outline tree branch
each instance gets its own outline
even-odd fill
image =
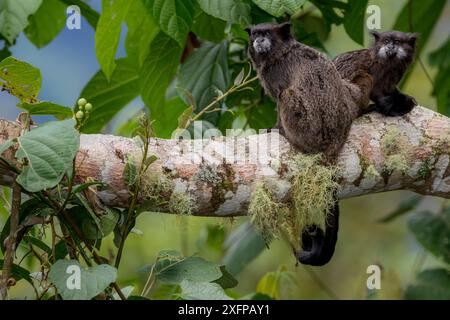
[[[264,179],[272,181],[278,198],[288,202],[290,186],[289,178],[295,167],[293,159],[296,153],[286,140],[275,132],[244,137],[222,137],[199,140],[173,140],[151,139],[149,155],[155,154],[159,158],[148,171],[167,176],[173,183],[173,191],[191,195],[195,205],[192,214],[206,216],[222,216],[245,215],[255,183]],[[450,119],[423,107],[417,107],[405,117],[385,117],[376,113],[368,114],[356,120],[338,160],[341,171],[339,198],[347,198],[367,194],[401,189],[414,191],[421,194],[450,198]],[[140,146],[135,140],[116,136],[95,134],[81,136],[81,145],[76,161],[78,183],[93,179],[109,185],[107,189],[97,194],[108,205],[123,207],[127,205],[130,194],[123,179],[123,174],[128,155],[138,160],[141,155]],[[20,131],[15,123],[0,119],[0,143],[16,136]],[[11,185],[13,174],[0,167],[0,184]],[[4,156],[9,161],[14,160],[9,150]]]

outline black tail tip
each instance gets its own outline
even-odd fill
[[[398,92],[396,92],[389,95],[385,96],[381,98],[376,102],[376,106],[375,110],[380,113],[387,116],[402,116],[410,112],[417,104],[416,100],[412,97],[405,94]]]

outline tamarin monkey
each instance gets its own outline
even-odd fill
[[[410,34],[397,31],[392,31],[381,33],[373,31],[374,43],[370,48],[345,53],[336,57],[333,61],[337,69],[343,78],[357,84],[355,80],[355,71],[361,71],[365,64],[367,72],[373,77],[373,88],[369,98],[375,103],[373,110],[387,116],[401,116],[411,111],[417,104],[414,98],[400,92],[396,87],[413,61],[416,49],[417,34]]]
[[[353,121],[369,103],[369,94],[372,87],[372,78],[366,74],[357,79],[359,86],[342,79],[334,64],[321,53],[310,47],[296,41],[293,36],[290,22],[281,24],[261,24],[247,28],[250,40],[248,54],[257,73],[263,88],[277,103],[279,117],[277,126],[282,128],[282,133],[293,146],[299,151],[306,154],[317,154],[321,153],[325,164],[334,164],[346,139],[350,128]],[[331,258],[334,252],[337,239],[339,212],[337,197],[335,204],[327,218],[326,230],[322,231],[316,226],[312,226],[302,234],[303,244],[303,251],[296,256],[301,263],[318,266],[326,264]]]

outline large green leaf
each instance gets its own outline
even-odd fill
[[[240,24],[245,25],[249,25],[251,22],[250,10],[251,8],[247,2],[243,0],[223,0],[219,1],[215,0],[197,0],[202,10],[208,14],[215,17],[226,21]]]
[[[23,279],[30,283],[31,284],[33,284],[30,274],[30,272],[24,268],[19,266],[15,264],[13,264],[12,267],[11,274],[13,278],[17,281]],[[0,269],[2,269],[3,268],[4,260],[0,259]]]
[[[58,0],[45,0],[34,14],[29,17],[29,23],[24,32],[27,37],[36,47],[41,48],[51,42],[60,32],[64,28],[66,21],[66,5]]]
[[[86,133],[91,133],[98,132],[125,106],[139,95],[139,79],[135,63],[125,59],[120,59],[116,61],[117,66],[112,76],[111,81],[108,82],[102,71],[97,72],[81,92],[80,97],[86,98],[93,106],[92,111],[88,120],[81,130]]]
[[[307,0],[252,0],[256,5],[273,16],[280,17],[287,13],[287,14],[292,15],[299,11],[306,1]]]
[[[145,5],[152,16],[163,32],[170,36],[173,39],[182,47],[184,47],[187,35],[192,25],[195,11],[195,4],[194,0],[145,0]]]
[[[71,118],[70,120],[49,122],[25,134],[17,139],[19,147],[15,155],[19,159],[27,159],[28,163],[17,178],[17,182],[25,189],[30,192],[36,192],[48,188],[52,188],[58,184],[68,169],[72,167],[72,162],[79,148],[79,133],[74,127],[74,122]]]
[[[440,214],[436,214],[425,212],[414,214],[409,221],[409,227],[416,237],[420,244],[436,256],[443,259],[448,263],[450,263],[450,206]]]
[[[151,112],[151,117],[157,117],[160,109],[164,106],[166,91],[171,81],[175,75],[178,67],[182,51],[175,41],[163,33],[160,32],[153,41],[150,47],[150,50],[140,71],[139,78],[141,95],[144,102]]]
[[[104,264],[95,266],[91,268],[84,268],[75,260],[58,260],[51,268],[48,276],[50,281],[55,285],[64,300],[88,300],[93,298],[99,294],[117,279],[117,271],[114,267]],[[72,284],[72,279],[78,274],[72,270],[79,270],[80,281],[80,285],[79,289],[73,286],[68,286],[68,284]]]
[[[152,126],[156,137],[168,139],[171,138],[172,133],[177,129],[178,125],[178,120],[181,115],[187,107],[186,103],[182,99],[178,97],[174,97],[166,102],[162,108],[160,108],[158,113],[154,118],[155,121]]]
[[[23,101],[31,102],[35,102],[36,99],[41,87],[41,75],[40,70],[25,62],[16,59],[12,57],[9,57],[0,62],[0,77],[3,81],[3,88],[16,97]]]
[[[157,280],[167,284],[179,284],[184,280],[196,282],[211,282],[219,279],[223,276],[219,265],[202,259],[198,257],[182,257],[177,251],[164,251],[159,253],[158,261],[154,264],[154,273]]]
[[[15,39],[24,29],[28,24],[28,17],[37,11],[43,0],[2,0],[0,3],[0,32],[8,41],[11,45]]]
[[[405,298],[411,300],[450,300],[450,271],[443,269],[433,269],[429,270],[425,270],[418,275],[416,283],[408,286],[405,294]]]
[[[130,7],[126,18],[125,19],[128,29],[125,41],[125,49],[127,54],[127,58],[138,63],[139,66],[141,66],[148,54],[151,43],[158,33],[159,29],[146,9],[142,1],[133,1]]]
[[[438,73],[435,77],[433,95],[436,96],[438,104],[438,111],[445,115],[450,116],[450,77],[447,75],[450,74],[450,36],[443,45],[439,48],[430,54],[429,58],[432,65],[438,68]]]
[[[226,253],[222,260],[222,262],[230,272],[230,273],[234,275],[238,274],[241,270],[258,256],[259,256],[266,247],[265,241],[259,232],[255,230],[251,223],[247,222],[237,228],[227,239],[224,244]]]
[[[230,85],[230,76],[228,66],[228,43],[225,41],[219,44],[206,43],[189,57],[181,67],[177,86],[181,88],[181,92],[188,92],[194,97],[196,105],[195,111],[198,112],[214,100],[219,91],[225,92]],[[188,98],[186,98],[186,102],[189,103]]]
[[[349,0],[347,9],[345,13],[344,20],[344,27],[347,33],[353,40],[359,44],[363,45],[364,43],[365,18],[366,8],[369,0]]]
[[[82,0],[60,0],[69,6],[72,5],[76,5],[81,8],[80,9],[81,13],[86,19],[91,26],[95,29],[97,26],[98,21],[100,16],[98,12],[94,10],[86,3]]]
[[[213,42],[218,43],[223,41],[225,37],[225,32],[226,22],[220,19],[214,17],[200,10],[194,19],[194,23],[192,27],[192,31],[199,37],[202,39]]]
[[[112,209],[107,209],[106,213],[99,218],[100,230],[96,223],[90,219],[84,219],[82,222],[82,229],[83,233],[87,239],[95,240],[97,239],[101,239],[112,233],[118,222],[120,217],[120,212]]]
[[[70,118],[73,116],[73,112],[70,108],[59,105],[49,102],[41,102],[33,104],[22,102],[16,106],[27,111],[31,115],[51,115],[60,120]]]
[[[446,3],[446,1],[441,0],[415,1],[409,0],[404,6],[402,10],[398,16],[393,28],[395,30],[407,32],[416,32],[421,33],[418,42],[418,46],[417,53],[420,54],[425,47],[436,24],[441,14]],[[404,85],[411,74],[412,73],[407,73],[402,80],[401,84]]]
[[[120,37],[122,23],[127,15],[129,7],[132,2],[128,0],[116,0],[112,1],[108,0],[102,0],[102,13],[98,22],[95,35],[95,43],[96,55],[100,65],[108,81],[110,81],[114,70],[116,66],[115,57]]]
[[[223,288],[219,285],[215,283],[199,282],[185,280],[180,283],[181,292],[176,295],[185,300],[231,300],[231,298],[225,294]]]
[[[324,19],[323,19],[326,24],[327,32],[328,34],[331,30],[331,25],[335,24],[336,25],[340,25],[344,21],[343,14],[347,8],[347,4],[339,0],[308,0],[312,3],[320,10]]]

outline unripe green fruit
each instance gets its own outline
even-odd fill
[[[91,111],[92,109],[92,104],[91,103],[87,103],[85,106],[85,110],[87,111]]]
[[[75,116],[77,119],[82,119],[84,117],[84,113],[82,111],[78,111]]]
[[[78,106],[82,107],[82,106],[86,105],[87,101],[85,98],[80,98],[77,103],[78,105]]]

